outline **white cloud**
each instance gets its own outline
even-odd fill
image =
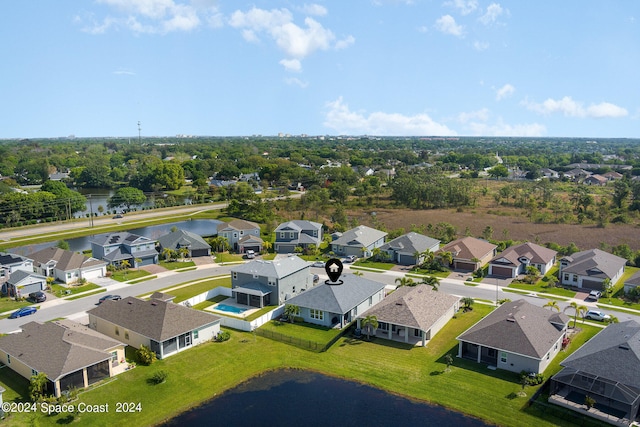
[[[574,100],[570,96],[566,96],[561,99],[555,100],[550,98],[541,103],[537,103],[524,99],[523,104],[530,110],[542,114],[547,115],[555,113],[561,113],[565,116],[569,117],[586,118],[614,118],[628,116],[628,111],[624,108],[607,102],[603,102],[598,104],[593,104],[585,108],[582,103]]]
[[[341,40],[338,40],[335,44],[335,49],[338,50],[345,49],[351,45],[355,43],[355,38],[350,35],[345,38]]]
[[[475,11],[478,7],[478,0],[453,0],[445,3],[445,5],[450,6],[455,8],[463,15],[467,15]]]
[[[374,112],[369,114],[351,111],[341,97],[326,104],[327,111],[323,125],[342,134],[398,135],[402,136],[421,135],[441,135],[445,136],[456,135],[455,131],[450,129],[445,125],[436,122],[426,114],[420,114],[409,116],[396,113]]]
[[[478,51],[483,51],[489,48],[489,43],[485,42],[475,41],[473,43],[474,50],[475,49]]]
[[[500,101],[501,100],[512,95],[515,91],[515,87],[510,84],[506,84],[500,88],[496,91],[496,100]]]
[[[290,85],[296,85],[303,89],[307,87],[308,86],[308,82],[300,80],[300,79],[294,77],[290,77],[285,79],[285,82]]]
[[[327,9],[323,6],[318,4],[304,4],[302,8],[301,9],[302,12],[308,15],[320,16],[324,16],[328,13]]]
[[[484,108],[479,110],[470,112],[464,112],[459,114],[457,118],[459,122],[464,124],[473,121],[477,120],[485,122],[489,119],[490,114],[488,108]]]
[[[297,59],[284,59],[278,62],[284,66],[287,71],[300,72],[302,71],[302,67],[301,62]]]
[[[498,3],[493,3],[488,6],[486,11],[484,15],[482,15],[479,19],[482,23],[486,25],[490,25],[494,23],[505,11]]]
[[[468,125],[469,135],[498,136],[509,136],[534,137],[545,136],[546,132],[546,127],[543,125],[538,123],[510,125],[505,123],[500,119],[499,119],[496,124],[492,124],[473,122]]]
[[[126,70],[117,70],[113,72],[113,74],[118,75],[128,75],[132,76],[136,75],[136,73],[132,71]]]
[[[450,15],[444,15],[437,20],[435,26],[441,32],[459,37],[462,37],[463,33],[463,26],[456,24],[455,19]]]

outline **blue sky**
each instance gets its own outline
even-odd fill
[[[590,137],[640,137],[640,1],[550,0],[523,1],[445,0],[331,0],[311,2],[284,1],[176,0],[11,0],[3,3],[0,25],[2,65],[0,69],[0,138],[21,138],[75,136],[137,136],[139,120],[142,136],[207,135],[216,136],[298,134]]]

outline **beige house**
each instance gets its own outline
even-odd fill
[[[485,240],[479,239],[472,237],[465,237],[453,241],[440,248],[435,255],[445,252],[450,252],[452,256],[452,264],[449,266],[455,270],[474,271],[488,263],[496,254],[496,250],[497,246]]]
[[[21,332],[0,337],[0,362],[28,380],[39,373],[44,373],[48,378],[47,393],[58,397],[70,388],[85,388],[99,381],[113,376],[127,369],[128,365],[125,361],[125,344],[92,330],[85,326],[68,320],[43,323],[32,322],[22,325]]]

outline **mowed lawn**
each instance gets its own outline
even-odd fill
[[[325,353],[315,353],[284,344],[249,333],[231,331],[231,339],[223,343],[207,343],[157,362],[149,367],[139,366],[118,376],[116,380],[81,394],[77,403],[98,404],[109,404],[109,414],[73,413],[47,417],[40,414],[13,414],[3,421],[8,426],[73,424],[89,426],[135,425],[154,425],[197,405],[264,371],[284,368],[308,369],[369,384],[396,393],[442,405],[486,420],[491,423],[506,426],[542,426],[573,425],[559,420],[546,421],[524,410],[528,398],[513,397],[521,388],[516,374],[500,370],[492,371],[481,365],[455,358],[450,372],[445,372],[444,354],[457,354],[456,337],[490,311],[491,307],[477,304],[473,311],[457,316],[424,348],[415,348],[378,339],[371,343],[342,337]],[[116,402],[140,403],[142,411],[133,413],[115,413]],[[169,375],[165,383],[151,386],[147,381],[158,370],[165,370]],[[0,384],[8,389],[11,382],[4,370],[0,370]],[[574,339],[576,345],[597,331],[586,326],[580,340]],[[527,393],[530,397],[536,389],[527,387]],[[4,393],[7,398],[15,393]]]

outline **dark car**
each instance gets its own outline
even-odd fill
[[[8,318],[13,319],[29,315],[36,313],[37,309],[36,307],[26,306],[28,307],[23,307],[12,313]]]
[[[108,300],[117,301],[122,299],[121,296],[117,295],[113,295],[109,294],[104,296],[99,299],[98,304],[100,304],[105,301]]]
[[[40,303],[46,301],[46,295],[45,293],[41,291],[36,291],[38,292],[33,292],[29,294],[29,299],[37,303]]]
[[[123,215],[121,214],[117,214],[113,216],[113,219],[119,219],[123,218]]]

